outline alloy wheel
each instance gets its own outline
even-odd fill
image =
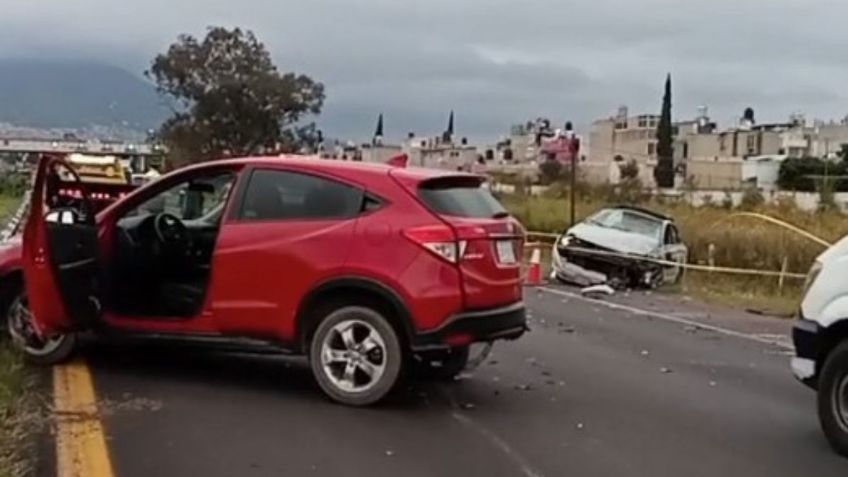
[[[834,414],[843,430],[848,434],[848,372],[842,376],[842,377],[839,383],[834,389],[835,395],[833,400]]]
[[[332,327],[325,337],[322,343],[320,359],[325,374],[332,384],[342,391],[356,393],[367,391],[379,382],[386,370],[387,362],[387,353],[385,341],[375,327],[365,321],[354,319],[339,322]]]
[[[27,298],[22,295],[15,298],[8,310],[7,319],[7,330],[13,342],[22,350],[27,354],[33,356],[45,356],[57,350],[62,344],[67,335],[58,335],[45,339],[41,338],[36,331],[33,322],[33,316],[28,306]]]

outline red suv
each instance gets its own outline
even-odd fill
[[[526,329],[519,258],[522,254],[524,230],[489,193],[479,175],[292,157],[273,157],[212,162],[179,170],[139,189],[94,216],[84,195],[73,203],[60,201],[61,191],[80,187],[75,173],[60,159],[45,159],[39,164],[29,218],[24,230],[23,263],[26,293],[15,299],[8,314],[8,330],[32,361],[49,364],[66,359],[75,347],[78,332],[89,330],[106,337],[125,335],[200,341],[228,346],[271,346],[284,352],[307,355],[317,383],[333,400],[350,405],[367,405],[382,399],[408,370],[450,378],[466,365],[470,343],[519,338]]]

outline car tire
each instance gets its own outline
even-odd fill
[[[353,406],[367,406],[378,402],[388,395],[399,381],[403,365],[403,353],[397,332],[382,314],[374,309],[362,306],[345,306],[329,313],[319,324],[310,341],[309,354],[310,367],[318,384],[328,397],[341,404]]]
[[[76,334],[71,333],[56,335],[46,342],[34,339],[27,340],[21,326],[32,326],[28,323],[19,320],[29,320],[26,292],[20,287],[10,294],[10,299],[2,311],[2,322],[4,326],[4,334],[9,337],[14,346],[21,352],[27,362],[37,365],[48,366],[57,364],[67,361],[76,350],[77,338]],[[23,312],[27,314],[24,316],[19,314]]]
[[[818,405],[818,415],[821,426],[828,441],[835,451],[848,458],[848,341],[844,341],[831,352],[826,360],[819,380],[817,401]]]
[[[435,353],[429,353],[424,355],[418,356],[414,366],[414,373],[415,377],[424,379],[440,381],[448,381],[452,380],[465,369],[468,364],[470,353],[470,346],[462,346],[460,347],[455,347],[447,351]]]

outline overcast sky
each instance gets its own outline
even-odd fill
[[[0,56],[92,59],[119,65],[140,74],[155,54],[165,49],[180,32],[202,35],[207,25],[239,26],[251,29],[264,41],[281,69],[306,73],[326,84],[328,98],[319,122],[330,134],[364,138],[372,133],[378,112],[385,112],[387,136],[402,137],[409,131],[425,134],[443,131],[450,108],[456,110],[458,134],[485,141],[506,132],[510,124],[541,115],[582,124],[613,113],[619,104],[629,104],[632,113],[659,111],[665,73],[672,72],[674,83],[674,114],[677,119],[691,117],[699,104],[709,105],[712,117],[725,125],[748,105],[755,109],[759,120],[782,120],[793,111],[805,111],[808,117],[835,118],[848,114],[847,2],[843,0],[443,0],[414,1],[410,0],[4,0],[0,23]]]

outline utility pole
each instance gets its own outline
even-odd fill
[[[579,153],[580,146],[580,142],[574,133],[572,124],[569,120],[565,126],[566,142],[567,152],[570,159],[570,227],[574,226],[576,222],[576,167],[577,157]]]

